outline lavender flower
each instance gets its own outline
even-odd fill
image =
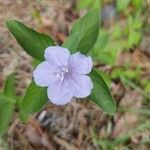
[[[39,86],[46,87],[48,87],[47,91],[48,95],[48,97],[52,103],[58,104],[59,105],[64,105],[71,101],[72,97],[83,98],[89,96],[93,87],[93,84],[91,80],[86,74],[90,73],[93,65],[91,57],[88,57],[78,52],[74,54],[70,55],[70,53],[68,49],[57,46],[51,46],[47,48],[46,48],[44,56],[45,56],[45,61],[38,65],[36,69],[34,70],[33,75],[35,83]]]

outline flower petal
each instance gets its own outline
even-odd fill
[[[88,75],[84,75],[76,74],[75,73],[70,76],[70,81],[67,82],[70,82],[70,85],[73,89],[73,96],[77,97],[78,98],[83,98],[89,96],[91,93],[92,87],[93,89],[93,84],[90,78],[91,77],[86,76]]]
[[[56,85],[50,86],[48,88],[48,97],[52,103],[59,105],[64,105],[70,102],[73,96],[73,93],[71,89],[70,90],[70,85],[68,83],[66,79],[65,79],[62,81],[59,80]]]
[[[65,65],[64,66],[68,65],[68,59],[70,55],[70,53],[68,49],[57,46],[51,46],[47,48],[46,48],[44,56],[45,56],[46,61],[48,61],[51,65],[56,66],[61,66]]]
[[[86,74],[90,73],[93,66],[93,64],[92,60],[90,56],[88,57],[78,52],[74,54],[69,57],[69,66],[73,72],[79,73],[82,74]]]
[[[57,79],[56,75],[55,73],[57,68],[55,67],[50,66],[48,62],[46,62],[46,61],[38,65],[36,69],[34,70],[33,75],[34,80],[37,85],[44,87],[48,86],[55,83]]]

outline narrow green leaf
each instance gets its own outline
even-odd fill
[[[102,55],[101,54],[107,46],[109,41],[109,34],[107,32],[103,31],[101,31],[98,36],[97,40],[94,46],[92,51],[90,53],[94,55],[94,58],[97,58],[98,55]]]
[[[54,41],[47,35],[37,32],[34,30],[25,26],[24,24],[18,21],[14,20],[7,20],[6,23],[6,25],[12,34],[16,39],[18,42],[26,52],[35,58],[39,60],[43,60],[44,58],[44,52],[45,48],[46,48],[51,45],[54,45]]]
[[[8,127],[11,120],[11,119],[14,109],[16,101],[15,84],[15,76],[16,75],[12,74],[6,79],[3,93],[0,96],[0,134],[3,135],[6,131]]]
[[[122,11],[126,9],[128,6],[131,0],[117,0],[117,7],[118,11]]]
[[[25,112],[26,111],[21,110],[19,113],[19,118],[22,123],[26,123],[28,121],[30,114]]]
[[[77,3],[77,9],[82,10],[80,9],[88,8],[92,5],[93,1],[94,0],[78,0]]]
[[[69,49],[71,52],[71,53],[75,53],[77,49],[80,39],[78,38],[80,33],[78,32],[75,33],[70,35],[64,42],[62,46]]]
[[[138,45],[139,41],[140,43],[141,33],[137,31],[133,31],[133,30],[129,32],[129,35],[127,43],[128,47],[131,48],[135,45]]]
[[[71,35],[67,38],[62,46],[67,48],[71,48],[71,53],[73,53],[77,51],[79,51],[84,54],[86,54],[91,50],[95,43],[97,39],[99,31],[100,22],[100,18],[99,11],[97,10],[92,10],[83,17],[78,20],[73,26],[71,31]],[[74,46],[70,45],[73,44],[74,44]]]
[[[8,127],[11,120],[11,119],[14,109],[16,101],[15,86],[15,82],[14,84],[15,79],[15,75],[13,74],[12,74],[6,79],[3,93],[0,94],[0,135],[2,135],[6,132]]]
[[[15,82],[14,84],[15,80],[15,75],[14,74],[10,74],[12,75],[8,76],[7,80],[5,81],[5,85],[4,89],[3,94],[8,97],[14,99],[16,98],[15,87]]]
[[[3,95],[0,95],[0,135],[6,134],[4,133],[6,132],[12,117],[13,111],[14,111],[15,101],[11,99],[10,99],[7,97]]]
[[[116,109],[116,107],[113,97],[112,97],[108,87],[103,79],[99,73],[98,73],[94,68],[90,74],[90,76],[93,82],[94,87],[93,88],[91,95],[89,96],[91,100],[99,106],[107,113],[111,115],[113,115],[115,113]]]
[[[29,113],[33,113],[39,111],[48,101],[47,95],[47,91],[46,88],[41,87],[37,86],[33,81],[29,86],[25,94],[25,95],[22,100],[22,108],[24,112]]]

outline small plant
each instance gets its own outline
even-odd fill
[[[14,20],[7,20],[6,25],[12,34],[18,42],[27,53],[32,56],[34,60],[38,60],[39,63],[35,66],[35,70],[33,74],[34,79],[28,87],[24,96],[20,98],[15,95],[14,86],[14,75],[9,76],[5,84],[5,87],[3,91],[0,95],[0,134],[4,134],[11,120],[11,116],[15,108],[17,107],[19,111],[22,120],[26,120],[30,114],[40,111],[43,107],[45,105],[49,102],[48,99],[52,102],[58,104],[65,104],[69,102],[74,95],[77,98],[83,98],[88,96],[89,99],[95,103],[107,113],[111,115],[115,113],[116,108],[115,103],[107,85],[97,70],[93,68],[91,56],[87,56],[92,49],[96,42],[98,37],[99,31],[100,20],[99,11],[95,10],[92,10],[83,17],[78,20],[73,26],[71,32],[69,36],[64,42],[61,46],[57,46],[57,44],[52,38],[47,35],[38,32],[32,29],[27,27],[22,23],[18,21]],[[70,74],[70,68],[74,68]],[[51,86],[52,82],[56,83]],[[63,90],[61,89],[63,84]],[[58,86],[54,86],[58,84]]]

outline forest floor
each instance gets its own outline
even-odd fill
[[[62,107],[51,104],[45,107],[42,111],[31,116],[28,122],[24,124],[19,121],[17,111],[13,115],[13,119],[9,128],[6,136],[0,140],[0,150],[10,149],[11,150],[87,150],[97,150],[101,149],[108,150],[131,150],[149,150],[150,144],[150,120],[148,119],[150,116],[150,112],[149,97],[143,93],[143,89],[127,82],[125,84],[121,81],[112,80],[111,86],[111,90],[117,105],[117,111],[114,116],[110,116],[105,113],[97,106],[89,100],[74,100],[69,104]],[[16,76],[16,89],[17,95],[23,95],[32,78],[32,66],[31,64],[32,60],[21,48],[10,34],[5,25],[5,21],[10,18],[14,18],[22,21],[28,26],[32,27],[37,30],[52,36],[60,44],[62,43],[69,33],[72,23],[78,18],[83,15],[84,12],[75,10],[74,5],[74,1],[68,0],[67,2],[59,0],[25,0],[0,0],[0,88],[2,88],[6,78],[10,73],[15,72]],[[127,61],[133,64],[132,68],[136,65],[144,66],[140,75],[140,80],[150,80],[150,32],[146,32],[143,36],[142,44],[131,51],[121,53],[118,58],[116,65],[106,65],[96,64],[100,70],[109,73],[115,68],[120,67]]]

